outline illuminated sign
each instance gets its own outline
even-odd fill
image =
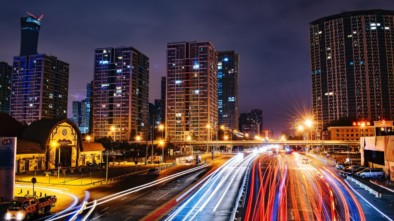
[[[14,195],[15,176],[16,170],[15,172],[16,160],[16,147],[17,137],[0,137],[0,198],[2,198],[6,201],[12,200]]]
[[[38,25],[40,25],[40,21],[31,17],[27,17],[26,22],[30,23],[34,23]]]

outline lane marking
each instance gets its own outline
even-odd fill
[[[92,219],[93,220],[95,220],[103,216],[109,212],[105,212],[107,213],[104,213]]]
[[[171,192],[167,192],[167,193],[156,199],[156,201],[160,200],[162,198],[170,193]]]

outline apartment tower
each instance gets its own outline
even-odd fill
[[[167,140],[177,141],[196,140],[200,141],[216,139],[218,127],[218,90],[217,67],[217,53],[213,46],[210,42],[178,42],[176,43],[169,43],[167,46],[166,107],[166,118],[165,116],[166,125],[165,132]]]
[[[149,110],[149,58],[139,51],[131,47],[115,47],[95,49],[94,79],[93,84],[93,132],[96,138],[105,137],[112,137],[115,141],[124,140],[132,140],[137,135],[143,135],[149,128],[148,120]]]
[[[346,12],[318,19],[310,23],[310,43],[312,78],[313,112],[318,130],[322,131],[323,125],[342,118],[347,118],[372,121],[377,120],[392,120],[394,116],[394,45],[394,12],[386,10],[369,10],[365,11],[358,11]]]

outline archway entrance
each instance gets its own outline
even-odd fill
[[[72,165],[72,148],[71,146],[63,145],[58,148],[57,147],[56,154],[56,169],[59,165],[59,161],[61,167],[71,167]],[[60,152],[60,162],[59,159],[59,150]]]

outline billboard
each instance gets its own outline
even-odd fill
[[[14,193],[15,178],[16,166],[16,147],[17,137],[0,137],[0,200],[5,201],[9,201],[13,199]]]

